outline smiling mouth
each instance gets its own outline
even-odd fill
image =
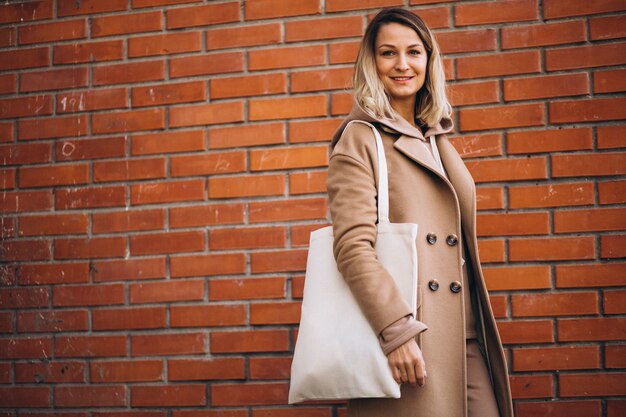
[[[407,81],[413,78],[415,76],[405,76],[401,77],[389,77],[396,81]]]

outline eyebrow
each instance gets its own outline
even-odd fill
[[[387,47],[396,48],[396,46],[395,45],[387,44],[383,44],[378,47],[378,48]],[[413,45],[409,45],[408,48],[420,47],[423,48],[423,45],[419,44],[411,44]]]

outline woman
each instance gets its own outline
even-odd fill
[[[446,135],[453,127],[445,91],[445,79],[438,47],[429,29],[419,17],[403,9],[395,8],[381,11],[369,24],[361,44],[354,75],[355,104],[351,113],[334,135],[327,182],[334,233],[334,250],[339,268],[379,338],[396,381],[402,383],[400,399],[355,399],[350,401],[347,415],[365,417],[510,417],[513,413],[506,364],[478,257],[475,220],[475,187],[470,174]],[[391,223],[418,223],[418,317],[414,317],[387,272],[377,260],[373,247],[376,234],[376,181],[378,177],[375,140],[372,130],[362,123],[346,124],[354,119],[374,124],[382,136],[388,167]]]

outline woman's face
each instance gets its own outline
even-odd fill
[[[424,84],[427,68],[427,53],[422,41],[418,35],[412,28],[396,23],[388,23],[380,27],[375,41],[375,59],[378,76],[382,81],[386,91],[390,96],[392,107],[406,100],[414,102],[416,93],[421,89]]]

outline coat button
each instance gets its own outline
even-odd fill
[[[436,243],[437,239],[437,238],[436,234],[431,232],[427,234],[426,239],[429,244],[433,245]]]
[[[437,291],[439,287],[439,284],[437,280],[435,279],[431,279],[428,284],[429,288],[433,291]]]
[[[457,244],[458,242],[458,237],[454,234],[452,234],[447,236],[446,241],[448,245],[453,246]]]
[[[453,281],[450,285],[450,289],[453,293],[457,293],[461,291],[461,283],[458,281]]]

